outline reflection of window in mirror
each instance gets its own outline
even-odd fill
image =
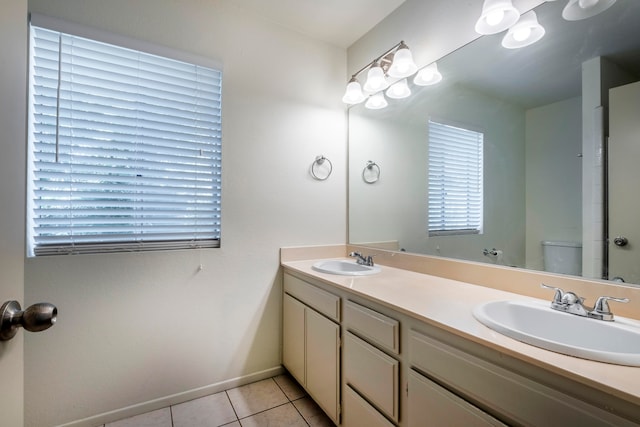
[[[458,234],[481,234],[483,222],[483,145],[484,133],[439,121],[429,120],[428,137],[428,230],[430,236]]]

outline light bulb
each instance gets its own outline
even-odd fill
[[[374,63],[368,72],[366,81],[363,89],[369,93],[374,93],[386,89],[389,85],[385,77],[384,72],[382,68],[378,63]]]
[[[513,31],[513,37],[516,41],[521,42],[525,40],[530,37],[531,33],[531,28],[529,27],[522,27]]]
[[[505,14],[504,10],[495,10],[486,15],[486,19],[485,19],[487,24],[492,27],[498,25],[504,18]]]
[[[406,79],[403,79],[391,85],[391,86],[386,92],[387,96],[394,99],[400,99],[405,98],[411,95],[411,91],[408,86]]]
[[[476,32],[483,35],[495,34],[507,29],[517,22],[520,16],[520,12],[513,5],[511,0],[484,0],[481,16],[477,20],[475,27]]]
[[[393,78],[402,78],[407,77],[413,74],[417,71],[417,66],[414,62],[410,51],[407,46],[401,43],[399,49],[394,53],[392,65],[390,67],[388,71],[388,75]]]
[[[365,104],[365,107],[369,109],[380,109],[385,108],[388,104],[384,96],[385,95],[381,92],[375,94],[370,97],[369,98]]]
[[[437,65],[435,62],[420,70],[414,79],[414,84],[421,86],[434,85],[442,80],[442,74],[438,70]]]
[[[365,95],[363,94],[361,86],[359,82],[353,77],[348,84],[344,95],[342,101],[347,104],[356,104],[360,103],[365,100]]]

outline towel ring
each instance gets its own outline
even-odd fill
[[[369,160],[363,170],[362,175],[364,182],[368,184],[372,184],[378,181],[380,177],[380,167],[373,161]]]
[[[332,171],[332,164],[330,160],[322,155],[318,155],[315,159],[311,165],[310,172],[313,178],[317,180],[322,181],[326,180],[331,175]],[[326,161],[329,166],[329,170],[324,175],[320,174],[316,170],[316,168],[322,166]]]

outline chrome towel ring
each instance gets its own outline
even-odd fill
[[[332,171],[332,164],[330,160],[323,155],[317,155],[314,161],[311,165],[310,172],[313,178],[320,181],[324,181],[331,175]],[[322,167],[326,162],[328,165],[328,172],[326,167]]]
[[[368,184],[372,184],[378,181],[380,177],[380,167],[373,161],[369,160],[363,170],[362,175],[364,182]]]

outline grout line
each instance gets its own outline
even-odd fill
[[[237,421],[239,421],[239,418],[236,410],[228,394],[228,390],[225,390],[224,392],[230,404],[235,415]]]
[[[173,417],[173,413],[172,409],[173,405],[170,405],[169,408],[170,414],[171,426],[174,427],[175,427]]]

